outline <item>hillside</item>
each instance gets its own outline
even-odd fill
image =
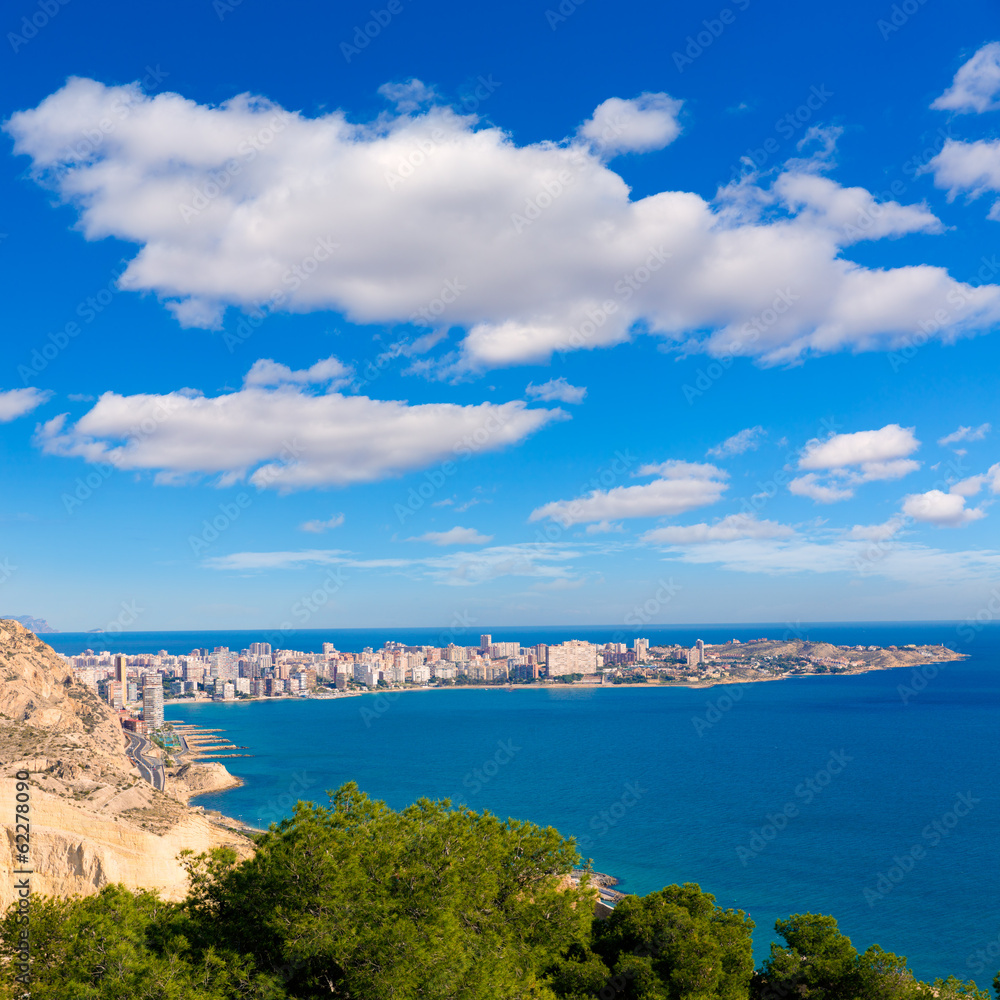
[[[37,894],[92,893],[117,880],[131,887],[158,887],[167,898],[182,898],[186,888],[185,874],[175,857],[186,847],[200,852],[215,846],[232,845],[243,857],[251,853],[246,839],[211,822],[202,812],[185,804],[191,788],[168,784],[168,794],[157,791],[141,779],[126,755],[124,738],[116,713],[90,689],[78,683],[53,650],[15,620],[0,620],[0,809],[10,850],[0,853],[0,907],[11,903],[14,880],[10,875],[14,839],[15,773],[23,769],[31,773],[32,891]],[[216,765],[193,765],[190,787],[223,787],[236,781]]]

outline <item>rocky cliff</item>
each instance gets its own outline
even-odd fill
[[[189,766],[182,781],[168,782],[166,794],[142,781],[125,753],[125,742],[117,714],[90,689],[78,683],[56,652],[15,620],[0,620],[0,819],[9,847],[0,851],[0,907],[12,902],[15,834],[16,772],[29,771],[30,796],[32,893],[57,895],[94,893],[109,882],[160,889],[166,898],[182,898],[186,889],[185,874],[176,857],[185,847],[198,852],[226,844],[246,857],[251,851],[250,841],[186,804],[189,794],[237,783],[219,764]]]

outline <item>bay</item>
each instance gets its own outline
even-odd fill
[[[597,869],[620,877],[623,890],[645,894],[672,882],[696,881],[722,905],[746,909],[756,922],[757,960],[766,954],[776,918],[807,911],[833,914],[860,950],[875,942],[908,958],[921,979],[955,973],[986,988],[1000,965],[1000,783],[997,770],[1000,714],[1000,627],[947,623],[660,626],[638,631],[655,642],[780,636],[783,631],[837,643],[892,644],[941,642],[970,654],[968,659],[941,666],[698,689],[497,689],[420,691],[329,700],[287,700],[169,705],[166,716],[224,730],[255,756],[227,762],[244,786],[197,802],[265,826],[287,815],[298,797],[326,803],[325,792],[349,780],[398,809],[425,795],[548,825],[577,838]],[[263,633],[123,633],[101,649],[185,652],[196,646],[240,648]],[[308,650],[325,640],[351,650],[387,640],[430,644],[444,630],[313,630],[286,636],[281,645]],[[488,629],[497,641],[611,640],[618,628]],[[46,637],[57,649],[79,638],[61,634]]]

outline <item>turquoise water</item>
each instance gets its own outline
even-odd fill
[[[296,797],[325,801],[325,791],[353,779],[363,790],[400,808],[421,796],[450,797],[474,807],[554,826],[579,838],[597,869],[620,876],[625,890],[643,894],[673,882],[697,881],[725,906],[741,906],[757,921],[757,956],[765,954],[775,918],[802,911],[833,913],[860,949],[874,942],[908,957],[919,976],[929,978],[954,972],[985,987],[1000,966],[1000,783],[997,771],[1000,711],[1000,630],[905,624],[813,627],[813,638],[883,644],[942,641],[968,649],[970,659],[927,671],[893,670],[848,677],[815,677],[713,689],[455,690],[343,699],[168,706],[167,717],[220,728],[255,756],[231,761],[231,770],[247,782],[242,788],[197,800],[250,822],[271,822],[287,814]],[[775,629],[726,627],[725,633],[749,638]]]

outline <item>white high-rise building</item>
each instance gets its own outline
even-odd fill
[[[597,668],[597,646],[588,642],[580,640],[570,640],[562,644],[549,646],[546,660],[549,677],[563,676],[571,674],[593,674]]]
[[[164,721],[163,688],[159,682],[154,684],[145,684],[143,688],[143,721],[147,731],[153,731],[163,728]]]
[[[636,638],[633,646],[635,653],[637,662],[643,662],[648,658],[649,640],[646,639]]]

